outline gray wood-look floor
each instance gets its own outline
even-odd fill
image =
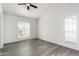
[[[61,46],[58,45],[53,43],[49,43],[49,42],[38,39],[31,39],[27,40],[19,42],[7,44],[5,44],[3,49],[0,50],[0,56],[79,56],[79,51],[78,51],[71,49]]]

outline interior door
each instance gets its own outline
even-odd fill
[[[0,14],[0,48],[4,47],[3,46],[3,21],[1,13]]]

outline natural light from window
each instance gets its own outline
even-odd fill
[[[69,42],[75,43],[77,40],[77,16],[71,16],[66,18],[65,19],[65,40]]]
[[[18,27],[19,31],[18,36],[20,38],[25,38],[30,37],[30,23],[26,22],[19,21],[18,23]]]

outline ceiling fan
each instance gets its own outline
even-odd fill
[[[18,5],[26,5],[27,6],[27,10],[30,10],[30,7],[32,7],[36,9],[38,8],[38,7],[30,3],[18,3]]]

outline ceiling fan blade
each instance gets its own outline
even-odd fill
[[[35,8],[39,8],[37,6],[30,4],[30,6],[34,7]]]
[[[18,5],[26,5],[26,3],[18,3]]]
[[[27,10],[31,9],[29,8],[31,7],[27,6]]]

